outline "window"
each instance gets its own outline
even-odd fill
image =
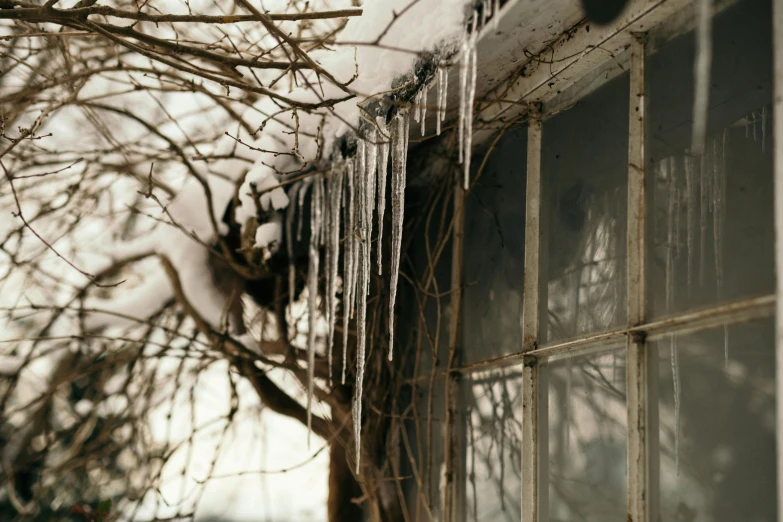
[[[445,484],[457,509],[444,520],[521,521],[777,521],[776,422],[773,155],[772,1],[740,0],[720,4],[712,20],[713,55],[706,149],[702,155],[691,151],[695,51],[692,3],[683,1],[632,12],[614,28],[602,28],[585,66],[578,43],[552,44],[548,72],[535,72],[516,81],[517,93],[545,103],[530,106],[526,123],[507,126],[504,135],[475,154],[472,186],[464,196],[464,244],[462,248],[460,350],[458,366],[447,371],[445,410],[461,413],[450,418],[460,435],[446,438],[443,453],[460,480]],[[573,28],[573,40],[585,36]]]

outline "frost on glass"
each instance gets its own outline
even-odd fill
[[[466,460],[466,519],[470,522],[519,522],[521,515],[521,487],[522,381],[521,368],[476,374],[467,379],[466,402],[467,409]]]
[[[626,455],[627,421],[625,383],[626,372],[624,350],[620,349],[597,354],[567,358],[542,365],[541,410],[542,425],[547,433],[541,440],[548,440],[548,452],[538,457],[544,468],[544,486],[540,492],[542,516],[540,520],[598,522],[626,519]]]
[[[526,152],[527,133],[525,127],[518,127],[507,132],[493,149],[477,155],[473,165],[480,165],[488,153],[483,172],[474,174],[473,186],[466,197],[465,238],[463,257],[464,291],[462,326],[465,363],[518,352],[522,343],[521,317],[522,313],[524,274]]]
[[[647,168],[651,201],[649,217],[652,257],[650,265],[650,287],[652,315],[657,317],[737,299],[767,294],[774,292],[773,251],[772,183],[773,177],[771,14],[769,1],[741,2],[717,16],[713,22],[713,53],[706,135],[703,152],[696,154],[691,139],[693,95],[694,33],[686,34],[664,45],[649,58],[650,128],[649,164]]]
[[[657,355],[658,373],[658,394],[660,486],[660,521],[667,522],[685,520],[692,522],[734,522],[740,520],[763,522],[776,520],[774,325],[772,319],[729,327],[730,357],[724,361],[724,331],[722,327],[688,335],[678,335],[676,347],[676,358],[672,359],[672,347],[668,338],[652,344],[653,353]]]
[[[554,341],[618,327],[624,325],[626,314],[626,241],[629,84],[628,74],[624,74],[582,99],[573,107],[544,122],[542,152],[542,216],[541,299],[546,305],[541,314],[541,341]]]

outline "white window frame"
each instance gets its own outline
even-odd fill
[[[450,366],[447,403],[446,466],[450,479],[443,492],[443,520],[458,522],[464,519],[464,477],[460,432],[465,429],[455,427],[468,421],[460,413],[459,378],[481,371],[513,365],[522,365],[522,435],[521,446],[522,522],[539,522],[539,489],[547,486],[546,465],[539,435],[541,429],[540,394],[545,392],[540,383],[540,365],[554,355],[575,355],[607,345],[625,344],[627,404],[627,521],[652,522],[658,519],[658,473],[656,456],[658,451],[657,400],[657,362],[647,342],[659,336],[775,316],[776,323],[776,370],[778,522],[783,522],[783,380],[783,310],[775,305],[783,295],[783,277],[777,276],[776,293],[680,314],[651,322],[646,311],[645,222],[648,201],[645,195],[645,83],[646,35],[675,14],[688,27],[696,2],[688,0],[631,0],[620,19],[613,25],[584,32],[552,46],[550,66],[537,68],[532,74],[517,79],[503,97],[516,103],[495,102],[482,109],[481,117],[487,120],[520,112],[527,101],[528,119],[524,282],[522,321],[523,341],[520,352],[457,367]],[[630,57],[627,242],[627,324],[622,328],[539,346],[541,177],[542,119],[572,102],[566,90],[606,65],[608,55],[614,59],[628,50]],[[775,135],[774,176],[775,262],[776,274],[783,274],[783,143],[778,140],[783,137],[783,0],[773,0],[774,90]],[[452,310],[458,310],[461,303],[463,207],[465,195],[460,182],[454,185],[455,218],[452,275]],[[459,314],[452,314],[449,351],[454,354],[459,344]],[[716,10],[743,0],[714,0]],[[487,138],[479,131],[476,142]],[[543,112],[535,112],[533,107],[544,107]]]

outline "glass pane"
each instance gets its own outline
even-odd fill
[[[621,326],[625,321],[626,281],[625,277],[629,87],[628,74],[623,74],[581,100],[573,107],[547,120],[543,127],[542,170],[542,302],[548,305],[541,315],[541,341],[553,341]]]
[[[508,131],[489,153],[484,169],[467,195],[465,225],[463,326],[465,362],[473,362],[520,351],[522,342],[521,322],[524,267],[526,158],[527,134],[525,127],[517,127]],[[480,166],[483,159],[480,155],[473,163]]]
[[[662,522],[735,522],[739,521],[772,522],[776,520],[775,381],[774,322],[770,320],[710,330],[691,335],[683,335],[653,343],[659,366],[660,510]]]
[[[468,414],[469,419],[467,436],[466,475],[468,479],[466,488],[467,510],[467,520],[478,522],[519,522],[521,515],[521,450],[522,396],[521,367],[503,372],[499,371],[486,375],[474,375],[469,379]]]
[[[607,352],[568,358],[543,365],[541,370],[542,380],[542,402],[541,407],[548,420],[548,459],[544,455],[540,460],[543,466],[548,466],[548,501],[542,496],[542,512],[547,513],[541,520],[602,522],[626,520],[626,452],[627,424],[625,382],[625,353],[622,348]]]
[[[449,345],[449,315],[452,255],[451,233],[444,241],[444,235],[452,219],[451,198],[435,198],[433,194],[438,187],[427,189],[410,190],[406,195],[408,203],[413,208],[428,208],[432,215],[422,213],[412,216],[406,223],[404,239],[409,247],[401,257],[401,275],[399,279],[395,318],[394,359],[403,361],[402,366],[408,366],[411,376],[425,377],[438,370],[442,371],[448,361]],[[388,350],[388,345],[382,343],[380,347],[382,353]]]
[[[768,0],[742,2],[715,17],[713,32],[713,56],[707,145],[703,155],[691,154],[693,89],[694,35],[690,33],[671,41],[650,57],[650,127],[651,133],[649,177],[652,183],[651,243],[653,259],[650,265],[652,313],[655,317],[722,302],[772,293],[774,289],[773,256],[773,150],[771,5]]]

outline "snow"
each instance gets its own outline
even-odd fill
[[[0,377],[12,376],[16,374],[22,366],[24,359],[20,357],[11,355],[0,354]]]

